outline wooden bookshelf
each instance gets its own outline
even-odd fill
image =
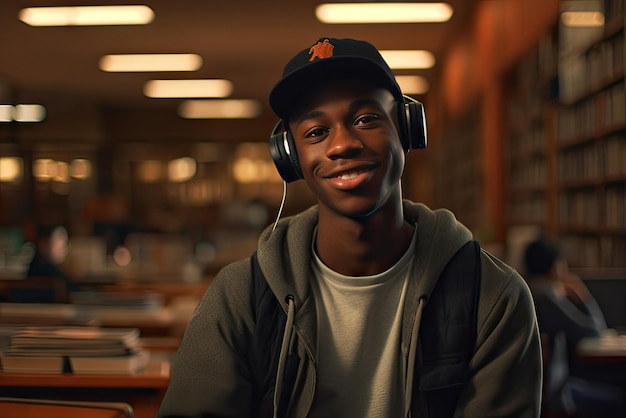
[[[624,27],[625,17],[624,0],[606,0],[605,5],[605,23],[602,33],[585,46],[573,52],[569,49],[560,68],[561,75],[577,80],[576,87],[564,92],[558,112],[557,146],[556,151],[558,170],[558,218],[557,229],[565,244],[572,265],[577,267],[626,268],[626,97],[624,43]],[[565,65],[575,61],[580,63],[572,67]]]
[[[558,47],[556,33],[551,33],[546,36],[522,58],[519,64],[507,77],[507,96],[505,134],[505,153],[507,186],[505,196],[505,208],[508,227],[528,225],[535,225],[550,233],[555,233],[556,215],[556,158],[554,153],[556,130],[556,86]]]
[[[436,206],[446,208],[455,213],[461,222],[476,233],[481,234],[486,213],[484,194],[484,172],[483,168],[481,138],[482,133],[481,116],[482,106],[478,103],[468,109],[459,119],[447,125],[441,139],[441,145],[435,165],[435,196]]]
[[[507,226],[536,225],[563,242],[571,266],[577,268],[616,268],[626,271],[626,101],[624,23],[626,19],[625,0],[605,0],[604,5],[605,23],[603,27],[574,33],[560,23],[525,56],[508,77],[507,120],[505,127],[507,174],[506,210]],[[558,73],[558,89],[554,89],[554,81]]]

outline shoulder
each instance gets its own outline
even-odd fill
[[[185,350],[188,356],[197,356],[199,352],[206,356],[210,352],[221,351],[223,343],[241,353],[245,352],[247,348],[247,339],[252,333],[254,326],[254,317],[251,305],[251,271],[249,258],[244,258],[224,267],[214,278],[196,307],[187,325],[183,341]],[[214,342],[209,345],[205,344],[208,339]]]
[[[251,282],[252,278],[250,258],[245,258],[234,262],[222,268],[213,279],[196,308],[192,317],[192,322],[198,321],[202,322],[206,321],[213,322],[218,320],[218,318],[226,318],[234,316],[244,315],[250,305],[251,295]]]
[[[508,286],[511,286],[517,289],[527,291],[528,287],[525,281],[516,269],[507,264],[489,252],[483,249],[481,262],[483,274],[483,279],[487,281],[494,289],[502,289]]]
[[[213,279],[204,297],[211,297],[216,295],[220,297],[225,296],[233,297],[238,294],[248,294],[251,286],[252,272],[250,257],[245,257],[225,266],[221,269]]]
[[[479,317],[483,322],[489,320],[489,318],[501,320],[500,315],[505,315],[506,312],[517,311],[527,312],[529,320],[534,321],[534,309],[532,296],[527,283],[517,271],[487,251],[483,250],[481,264],[482,271],[481,278],[481,284],[479,308]]]

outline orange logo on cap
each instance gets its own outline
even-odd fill
[[[310,48],[309,53],[311,56],[309,61],[313,61],[316,57],[322,59],[332,57],[333,53],[334,46],[330,43],[329,39],[325,39],[321,42],[318,42]]]

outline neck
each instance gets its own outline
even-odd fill
[[[360,276],[378,274],[392,267],[402,256],[406,251],[410,244],[414,230],[414,226],[404,221],[401,203],[398,208],[392,208],[393,212],[381,211],[364,219],[358,219],[339,216],[320,210],[317,237],[315,245],[318,256],[328,267],[339,273],[350,276]]]

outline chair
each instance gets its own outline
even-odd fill
[[[100,402],[78,401],[34,399],[18,398],[5,398],[0,398],[0,417],[5,418],[86,418],[134,418],[134,413],[133,409],[129,404],[122,402]]]

